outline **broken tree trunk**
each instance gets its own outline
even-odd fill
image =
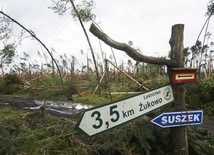
[[[173,60],[175,62],[176,66],[176,68],[183,68],[184,66],[183,46],[183,37],[184,25],[182,24],[178,24],[173,26],[172,27],[171,37],[169,42],[171,47],[171,60]],[[183,127],[178,127],[172,128],[170,129],[172,138],[173,148],[173,154],[176,155],[188,155],[188,145],[186,128],[185,126]],[[185,103],[185,95],[184,84],[177,84],[173,86],[174,96],[175,99],[173,105],[173,109],[176,111],[184,111],[186,110]],[[169,68],[169,77],[171,77],[171,72]]]

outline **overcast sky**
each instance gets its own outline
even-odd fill
[[[171,33],[171,29],[172,25],[180,23],[185,24],[184,37],[184,46],[192,46],[195,42],[200,31],[207,17],[205,16],[208,0],[93,0],[97,3],[93,12],[96,14],[96,21],[105,33],[106,33],[116,41],[128,43],[128,41],[133,41],[133,47],[139,48],[143,54],[148,55],[163,56],[167,55],[170,49],[169,40]],[[36,33],[37,37],[43,41],[49,49],[54,48],[56,51],[56,56],[64,53],[68,56],[73,55],[78,59],[83,59],[80,54],[81,48],[85,53],[88,52],[90,56],[89,48],[82,30],[79,23],[74,21],[71,17],[67,16],[60,17],[51,10],[47,8],[52,5],[50,0],[0,0],[1,10],[15,19],[29,29],[33,30]],[[30,53],[32,57],[36,57],[37,51],[42,49],[36,41],[30,39],[26,39],[18,50]],[[95,51],[100,54],[100,48],[98,39],[89,32],[88,33]],[[117,56],[122,59],[127,56],[123,53],[125,52],[115,50]],[[102,47],[105,52],[110,53],[110,48],[103,43],[102,42]],[[210,29],[213,33],[213,22],[211,19]],[[87,30],[89,29],[90,23],[85,24]]]

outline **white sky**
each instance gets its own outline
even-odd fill
[[[184,37],[184,45],[185,47],[194,45],[198,35],[206,19],[205,13],[207,9],[208,0],[93,0],[96,2],[96,6],[93,12],[96,14],[96,22],[100,24],[101,29],[116,41],[128,43],[128,41],[133,41],[133,47],[139,48],[144,55],[163,56],[167,55],[170,49],[169,40],[171,33],[171,29],[172,25],[180,23],[185,24]],[[0,0],[1,10],[15,19],[29,29],[33,30],[36,34],[38,38],[42,40],[49,49],[54,48],[56,52],[55,55],[61,55],[65,53],[69,58],[72,54],[80,61],[84,61],[85,56],[81,56],[80,50],[83,49],[84,52],[91,56],[87,42],[79,23],[74,21],[71,17],[67,16],[60,17],[48,8],[51,4],[51,0]],[[41,51],[40,45],[35,41],[30,39],[26,39],[18,50],[21,52],[25,52],[31,54],[32,59],[37,56],[37,50]],[[88,31],[88,33],[95,51],[100,54],[99,40]],[[124,52],[115,50],[118,59],[125,60],[123,58],[130,59]],[[102,42],[102,49],[107,53],[111,53],[111,49]],[[213,19],[209,29],[213,33]],[[90,23],[85,24],[87,30],[89,29]]]

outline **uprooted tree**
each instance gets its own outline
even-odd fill
[[[184,66],[183,44],[183,34],[184,26],[183,24],[179,24],[172,26],[172,28],[171,37],[169,42],[171,47],[170,59],[147,56],[141,54],[135,49],[128,45],[128,44],[115,41],[102,31],[98,28],[97,28],[95,24],[92,23],[91,27],[90,28],[90,32],[108,45],[116,49],[123,51],[135,60],[139,62],[143,62],[160,65],[166,65],[168,68],[168,74],[170,78],[171,76],[171,69],[174,68],[183,68]],[[179,127],[171,129],[171,134],[173,138],[172,140],[173,146],[173,154],[176,155],[188,155],[188,143],[187,136],[186,127]],[[175,100],[173,104],[173,108],[176,110],[187,110],[185,106],[184,84],[180,84],[173,87],[175,96]]]

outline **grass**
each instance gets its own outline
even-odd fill
[[[12,120],[19,119],[24,115],[24,111],[17,109],[11,108],[13,107],[5,106],[0,106],[0,121],[7,121]]]
[[[153,154],[166,154],[171,151],[169,139],[169,129],[162,129],[153,125],[149,122],[141,119],[140,118],[136,120],[118,127],[108,132],[105,132],[94,137],[87,137],[78,133],[74,130],[75,122],[78,121],[71,118],[65,118],[52,116],[46,112],[42,113],[40,112],[32,112],[23,110],[0,104],[0,154],[52,154],[72,154],[76,155],[111,154],[135,154],[135,155],[148,153]],[[16,93],[23,95],[40,99],[66,100],[64,92],[61,90],[59,85],[54,83],[45,78],[43,83],[42,78],[36,81],[28,88]],[[85,84],[84,91],[80,91],[81,93],[77,93],[73,95],[74,102],[79,102],[96,106],[116,101],[128,97],[126,96],[111,96],[107,94],[96,95],[92,95],[94,89],[88,89],[89,84]],[[195,146],[200,147],[195,150],[202,151],[205,147],[209,152],[210,146],[213,147],[213,139],[212,141],[207,137],[206,132],[198,132],[196,127],[190,129],[195,129],[190,132],[191,147],[193,152]],[[128,91],[129,85],[114,85],[115,91]],[[82,85],[77,84],[79,85],[74,86],[78,88]],[[196,139],[198,143],[195,145]],[[207,152],[203,152],[204,154],[208,154]]]
[[[87,155],[104,154],[133,155],[146,154],[146,152],[150,152],[150,154],[155,154],[159,153],[161,155],[171,151],[171,147],[169,147],[169,129],[162,129],[145,120],[139,118],[129,123],[119,126],[116,128],[92,137],[87,137],[74,130],[76,120],[69,118],[56,117],[51,115],[46,112],[42,113],[40,111],[36,112],[32,112],[4,105],[0,105],[0,154],[32,154],[30,155],[44,154],[59,155],[57,154]],[[207,138],[204,131],[197,134],[202,140],[197,138],[198,143],[204,142],[203,146],[199,146],[199,150],[204,150],[201,148],[205,147],[208,151],[212,149],[210,144],[207,142],[213,142]],[[192,143],[195,143],[195,135],[192,129],[191,134]],[[197,128],[190,128],[195,130]],[[200,136],[202,132],[203,136]]]
[[[70,133],[75,134],[73,127],[74,125],[71,120],[62,118],[58,118],[53,116],[46,113],[44,114],[40,112],[29,112],[24,110],[13,108],[8,106],[0,105],[0,140],[1,138],[0,145],[0,154],[41,154],[45,151],[55,149],[60,152],[64,152],[62,151],[67,149],[64,148],[69,148],[68,143],[65,139],[60,139],[60,136]]]

